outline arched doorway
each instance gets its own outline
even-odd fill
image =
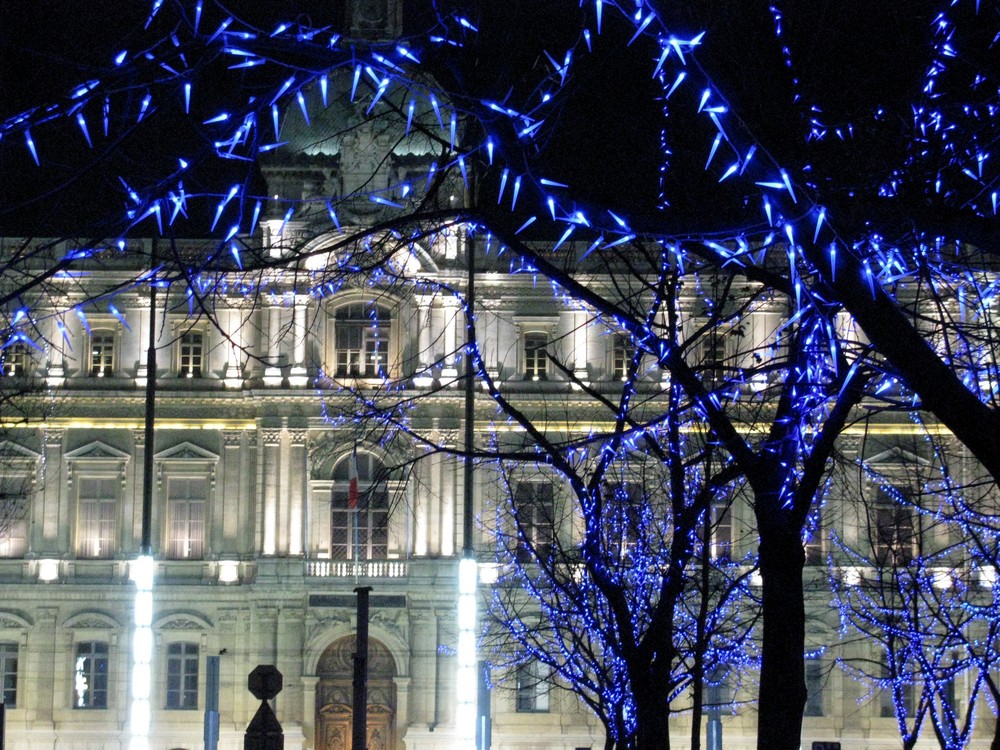
[[[317,664],[316,719],[316,732],[315,745],[318,750],[351,750],[352,724],[352,697],[353,657],[355,650],[355,637],[351,635],[337,640],[324,651]],[[395,729],[396,694],[393,679],[396,673],[394,659],[386,647],[376,640],[369,640],[368,671],[367,750],[394,750],[396,746]]]

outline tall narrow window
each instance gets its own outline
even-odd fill
[[[10,485],[23,485],[27,480],[16,478],[0,481],[0,557],[9,558],[16,558],[23,557],[27,551],[27,535],[29,502],[23,487]]]
[[[2,702],[7,708],[16,708],[17,700],[18,649],[18,643],[0,643],[0,687]]]
[[[90,341],[90,374],[95,377],[108,377],[114,374],[115,364],[115,336],[113,332],[104,330],[93,330]]]
[[[729,498],[724,498],[712,502],[711,515],[712,528],[711,532],[712,544],[711,554],[713,559],[724,560],[731,559],[734,534],[731,502]]]
[[[723,380],[727,364],[727,350],[725,337],[719,331],[713,330],[705,334],[701,349],[701,360],[700,365],[706,382],[716,384]]]
[[[184,377],[191,378],[198,378],[202,376],[203,368],[204,346],[205,337],[204,333],[197,331],[187,331],[181,335],[179,342],[179,374]]]
[[[607,544],[608,551],[620,561],[626,561],[633,557],[639,540],[642,536],[644,503],[641,488],[637,485],[624,483],[619,485],[605,487],[605,505],[609,510],[609,517],[605,528],[608,535]]]
[[[807,693],[807,700],[804,713],[805,716],[816,717],[824,715],[823,687],[825,677],[822,659],[817,656],[805,658],[805,677]]]
[[[549,701],[550,683],[546,668],[539,662],[533,661],[518,667],[516,675],[516,711],[521,712],[547,712],[549,708]]]
[[[118,480],[110,477],[104,478],[83,477],[79,479],[78,533],[77,556],[89,558],[112,558],[116,552],[115,539],[117,527]]]
[[[388,366],[391,314],[387,309],[362,303],[353,303],[337,308],[334,321],[335,375],[339,377],[361,377],[366,378],[385,377]]]
[[[893,684],[898,685],[899,697],[902,703],[900,707],[906,716],[912,716],[915,707],[914,694],[914,687],[911,675],[894,674],[887,660],[882,660],[881,671],[884,686],[880,694],[880,716],[886,718],[897,716]]]
[[[109,662],[107,642],[90,641],[78,643],[76,647],[73,678],[74,708],[83,709],[102,709],[108,707]]]
[[[208,480],[203,477],[170,477],[167,483],[167,517],[168,525],[167,556],[173,559],[199,559],[203,557],[205,545],[205,521],[208,492]]]
[[[24,343],[13,343],[0,350],[0,365],[3,375],[14,377],[24,377],[30,374],[29,372],[31,360],[28,348]]]
[[[905,497],[896,487],[891,490],[880,486],[877,491],[874,506],[869,509],[869,525],[875,562],[881,566],[905,565],[913,558],[915,540],[913,510],[905,504]]]
[[[518,540],[516,554],[518,562],[525,563],[548,560],[552,556],[555,539],[555,507],[554,488],[551,482],[525,481],[517,484],[514,489],[513,506],[517,528]]]
[[[822,521],[820,510],[816,509],[810,517],[805,530],[804,545],[805,559],[806,565],[818,565],[823,563],[823,544],[824,540],[823,535]]]
[[[351,457],[346,457],[336,464],[333,474],[334,482],[331,501],[331,558],[345,560],[379,560],[388,558],[388,537],[389,497],[384,466],[371,454],[359,453],[357,457],[357,489],[354,495],[355,500],[352,508],[351,471]]]
[[[547,357],[546,350],[548,339],[546,333],[530,332],[525,334],[523,339],[524,353],[524,373],[525,379],[534,381],[545,380],[547,376]]]
[[[196,710],[198,706],[198,674],[199,648],[197,644],[191,643],[173,643],[168,646],[167,653],[167,696],[166,705],[167,709],[184,710]]]
[[[635,353],[635,349],[631,341],[627,336],[619,334],[613,337],[612,352],[612,375],[613,379],[623,381],[627,379],[628,371]]]

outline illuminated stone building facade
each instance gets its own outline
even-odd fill
[[[423,181],[434,155],[428,141],[375,127],[342,98],[308,125],[294,109],[286,113],[281,136],[291,145],[261,165],[272,202],[248,246],[272,267],[250,281],[240,273],[172,285],[153,312],[128,258],[153,256],[153,240],[134,240],[135,254],[100,253],[78,274],[53,278],[47,303],[33,307],[31,340],[6,347],[3,357],[4,382],[36,406],[39,423],[9,425],[0,444],[0,477],[7,514],[0,531],[0,671],[10,748],[88,750],[127,746],[131,607],[130,563],[139,551],[144,457],[153,452],[154,645],[151,748],[201,748],[206,656],[221,655],[221,748],[237,750],[257,705],[246,688],[246,676],[258,664],[275,664],[285,677],[275,708],[289,748],[349,749],[355,586],[372,586],[368,747],[373,750],[436,750],[456,746],[457,574],[463,539],[463,471],[458,458],[416,442],[378,441],[341,419],[351,398],[337,387],[375,391],[390,381],[421,397],[421,434],[445,449],[461,445],[463,320],[455,296],[355,283],[318,293],[309,280],[338,259],[338,242],[381,218],[379,201],[360,200],[339,209],[343,231],[330,231],[322,201],[286,219],[285,202],[349,195],[376,185]],[[538,413],[558,414],[566,433],[588,423],[594,402],[568,382],[571,376],[611,392],[630,360],[627,345],[532,277],[495,262],[480,278],[478,323],[489,374]],[[845,747],[894,747],[899,740],[892,714],[832,664],[839,622],[826,587],[826,541],[807,548],[815,590],[810,599],[808,687],[804,742],[838,740]],[[571,693],[501,674],[490,702],[496,750],[568,750],[603,747],[603,729]],[[468,250],[486,258],[483,242],[456,230],[411,243],[398,271],[462,289]],[[770,342],[786,315],[779,307],[758,306],[735,334],[696,351],[699,358],[742,368]],[[844,448],[900,474],[914,457],[895,446],[890,429],[877,451],[848,434]],[[400,23],[394,3],[353,2],[358,33],[389,33]],[[716,545],[750,550],[751,510],[737,505],[717,529]],[[738,706],[722,721],[726,748],[753,747],[753,710]],[[144,443],[144,389],[151,376],[158,382],[155,443]],[[501,489],[494,473],[479,470],[473,493],[477,518]],[[848,510],[828,517],[849,542],[864,537],[865,524]],[[200,257],[206,242],[159,243],[158,257]],[[492,425],[489,398],[479,392],[477,435],[485,443]],[[348,507],[354,453],[363,504],[357,514]],[[146,372],[145,351],[151,325],[156,329],[158,372]],[[663,386],[662,373],[653,367],[640,384],[652,402]],[[691,288],[680,302],[693,327],[701,301]],[[478,524],[473,547],[487,558],[494,543]],[[684,714],[677,718],[676,746],[686,746]],[[463,197],[444,186],[438,198],[446,205]],[[573,538],[572,521],[546,532]],[[906,526],[898,510],[881,525]],[[381,467],[409,464],[409,471],[384,474]],[[113,300],[94,293],[121,285]],[[0,249],[21,246],[8,237]]]

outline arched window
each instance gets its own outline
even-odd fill
[[[389,369],[389,345],[392,317],[389,309],[372,303],[357,302],[338,307],[334,315],[334,352],[333,373],[335,377],[372,378],[386,377]]]
[[[353,456],[344,457],[334,466],[331,505],[331,558],[345,560],[373,560],[386,559],[388,555],[388,531],[389,497],[386,470],[377,458],[369,454],[357,453],[356,458],[357,491],[352,494],[351,485]]]

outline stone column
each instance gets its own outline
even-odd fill
[[[458,302],[453,296],[447,296],[442,299],[442,311],[444,318],[444,346],[445,350],[444,365],[441,375],[445,381],[451,381],[453,386],[457,386],[457,355],[456,351],[457,341]]]
[[[305,489],[308,480],[307,471],[307,430],[303,428],[289,429],[290,439],[288,462],[288,472],[289,482],[285,492],[289,497],[288,520],[288,555],[301,555],[304,550],[304,536],[306,512],[305,507],[307,496]]]
[[[61,387],[65,381],[64,358],[63,347],[66,343],[64,335],[65,331],[61,316],[53,315],[52,322],[48,335],[49,340],[48,351],[48,361],[46,371],[46,382],[49,387]]]
[[[280,386],[282,382],[281,368],[279,366],[281,314],[281,309],[279,305],[273,302],[266,308],[268,321],[265,348],[267,365],[265,369],[263,378],[265,386],[272,387]]]
[[[243,334],[243,322],[240,308],[230,308],[227,312],[229,324],[227,332],[229,339],[229,353],[224,375],[224,384],[226,388],[237,390],[243,387],[243,374],[241,366],[241,349],[247,346]]]
[[[433,381],[430,369],[433,362],[433,353],[431,347],[432,336],[431,327],[431,305],[434,298],[430,295],[417,295],[415,299],[417,307],[418,349],[417,354],[418,362],[417,373],[414,379],[414,386],[419,387],[429,387]]]
[[[292,365],[289,377],[289,385],[293,387],[305,387],[308,383],[307,369],[305,365],[306,359],[306,322],[307,306],[309,298],[305,295],[295,295],[293,303],[293,321],[292,330],[293,348]]]
[[[588,361],[589,357],[588,342],[590,323],[590,315],[585,311],[577,311],[573,314],[572,321],[574,326],[573,331],[573,365],[574,377],[584,384],[588,384]]]
[[[440,554],[447,557],[455,554],[455,535],[456,489],[455,476],[456,460],[449,456],[443,456],[439,465],[440,471],[439,483],[441,500],[440,525]],[[448,447],[454,447],[457,436],[449,431],[444,438]]]
[[[424,557],[428,555],[429,549],[429,528],[430,524],[429,513],[430,496],[429,487],[429,470],[431,466],[431,459],[426,455],[430,449],[417,447],[415,450],[426,454],[419,458],[414,468],[414,477],[410,484],[413,488],[414,516],[414,555],[418,557]]]
[[[278,481],[281,434],[282,430],[270,428],[261,430],[261,437],[263,448],[262,472],[263,478],[262,493],[262,551],[264,555],[273,556],[277,551],[278,519]]]

